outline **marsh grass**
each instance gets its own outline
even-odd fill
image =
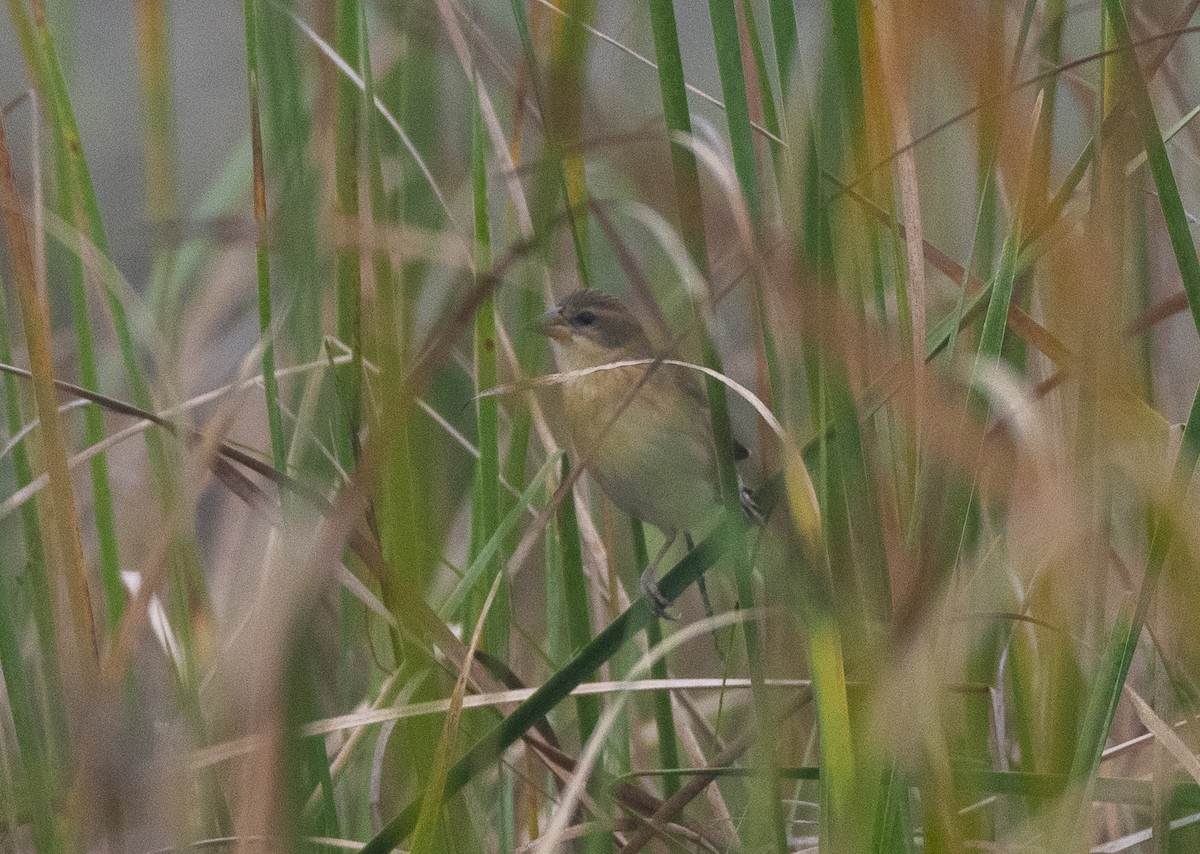
[[[146,185],[148,275],[129,282],[105,232],[115,214],[99,204],[62,46],[90,36],[53,32],[41,0],[8,0],[8,18],[34,96],[5,111],[0,156],[6,256],[0,348],[6,437],[0,457],[0,851],[233,849],[411,851],[1187,851],[1200,844],[1197,516],[1192,474],[1200,449],[1196,364],[1200,268],[1191,229],[1196,172],[1194,2],[797,3],[709,0],[705,3],[244,1],[246,100],[229,96],[222,120],[242,125],[245,138],[210,175],[183,159],[176,117],[193,106],[171,83],[183,32],[162,0],[134,3],[144,158],[121,167]],[[749,525],[739,508],[733,460],[720,460],[726,518],[668,556],[660,586],[678,599],[679,622],[660,622],[639,597],[638,578],[661,536],[610,506],[567,451],[549,353],[532,326],[547,304],[583,285],[620,295],[704,377],[719,447],[740,438],[767,522]],[[15,165],[13,140],[32,129],[46,144]],[[183,177],[209,188],[195,203],[180,192]],[[258,338],[228,334],[246,315]]]

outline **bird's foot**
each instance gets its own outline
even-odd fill
[[[668,607],[672,604],[672,600],[666,597],[662,592],[657,583],[656,575],[657,561],[648,566],[642,574],[639,583],[639,592],[646,601],[652,612],[662,619],[673,620],[678,620],[678,616],[669,612]]]
[[[757,501],[754,493],[744,485],[740,487],[738,496],[741,507],[746,516],[752,523],[762,525],[765,521],[765,516],[762,508]]]

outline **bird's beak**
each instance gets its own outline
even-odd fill
[[[564,343],[570,341],[572,336],[569,325],[558,309],[554,309],[545,313],[541,318],[537,326],[537,331],[557,341]]]

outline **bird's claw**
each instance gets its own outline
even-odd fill
[[[657,583],[655,575],[655,565],[647,566],[641,577],[639,583],[639,591],[652,612],[661,619],[678,620],[677,615],[670,613],[667,609],[673,603],[662,592]]]
[[[748,487],[742,486],[739,490],[738,498],[743,511],[751,522],[761,525],[765,522],[765,518],[762,507],[758,503],[754,494]]]

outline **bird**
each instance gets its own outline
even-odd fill
[[[656,568],[678,535],[707,529],[716,519],[722,507],[717,470],[716,450],[706,396],[695,371],[659,361],[569,376],[573,372],[624,361],[658,359],[665,354],[654,346],[635,314],[621,300],[593,289],[574,291],[543,315],[537,329],[549,338],[560,370],[568,376],[561,384],[565,419],[576,453],[606,496],[621,510],[660,529],[665,543],[641,576],[640,589],[654,613],[666,618],[669,604],[656,585]],[[746,455],[739,444],[732,450],[736,460]]]

